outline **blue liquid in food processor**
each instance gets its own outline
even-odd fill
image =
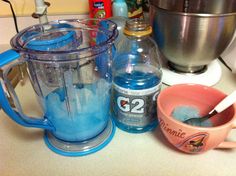
[[[96,136],[103,131],[106,126],[108,122],[109,116],[110,94],[110,84],[105,79],[101,79],[94,83],[90,84],[72,85],[65,88],[61,88],[57,89],[51,93],[45,98],[46,109],[46,114],[45,114],[55,127],[56,130],[53,133],[53,135],[62,140],[69,141],[82,141],[87,140]]]
[[[161,85],[161,80],[157,73],[152,70],[155,69],[151,66],[146,69],[135,69],[130,72],[122,71],[115,75],[113,79],[113,83],[112,100],[113,104],[112,110],[113,116],[118,127],[126,131],[133,133],[138,133],[147,131],[151,130],[156,127],[157,123],[156,113],[156,98],[159,93]],[[141,64],[136,68],[143,68]]]

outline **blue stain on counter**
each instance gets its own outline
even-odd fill
[[[177,120],[183,122],[189,119],[194,118],[198,118],[202,116],[199,115],[199,111],[196,107],[186,106],[179,106],[177,107],[173,110],[171,115]],[[194,126],[207,127],[211,127],[213,126],[210,120],[207,120],[203,122],[197,122],[193,124],[190,124]]]

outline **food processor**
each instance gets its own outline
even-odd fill
[[[107,20],[83,19],[84,20],[72,19],[67,20],[59,20],[37,25],[31,26],[18,33],[11,41],[12,49],[5,52],[0,55],[0,66],[3,71],[1,76],[0,97],[0,104],[2,108],[9,117],[17,123],[23,126],[41,128],[45,130],[44,140],[48,147],[56,153],[67,156],[83,156],[100,150],[110,142],[115,132],[115,127],[110,117],[110,102],[111,76],[111,66],[112,58],[115,52],[113,43],[118,34],[115,23]],[[12,86],[7,78],[8,72],[15,67],[27,63],[27,69],[29,77],[39,103],[44,112],[42,118],[30,117],[24,114],[18,98]],[[12,97],[14,104],[14,108],[9,105],[8,97]]]

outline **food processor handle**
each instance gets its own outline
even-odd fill
[[[50,130],[54,130],[53,126],[47,118],[32,118],[27,116],[23,114],[22,109],[17,96],[10,82],[4,74],[7,74],[7,70],[9,70],[14,66],[18,65],[24,62],[14,62],[16,61],[20,58],[20,54],[17,52],[13,50],[8,50],[3,53],[0,54],[0,66],[2,70],[1,74],[0,95],[0,105],[1,107],[8,116],[17,123],[23,126],[28,127],[33,127],[45,129]],[[7,92],[11,93],[14,103],[16,107],[17,111],[12,108],[7,97]]]

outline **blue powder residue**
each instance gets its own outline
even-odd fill
[[[46,116],[54,126],[56,130],[52,132],[56,137],[62,140],[67,141],[84,141],[94,137],[103,131],[107,124],[108,120],[110,116],[109,112],[110,102],[110,84],[105,79],[101,79],[91,84],[85,84],[74,87],[70,79],[70,83],[66,83],[67,87],[67,91],[61,88],[56,90],[52,92],[45,98]],[[67,81],[71,78],[67,75]]]
[[[200,117],[199,112],[199,110],[197,108],[189,106],[179,106],[177,107],[173,110],[171,115],[177,120],[182,122],[189,119],[194,118],[198,118]],[[194,126],[208,127],[212,127],[212,124],[210,120],[207,120],[203,122],[197,122],[193,124],[190,124]]]

